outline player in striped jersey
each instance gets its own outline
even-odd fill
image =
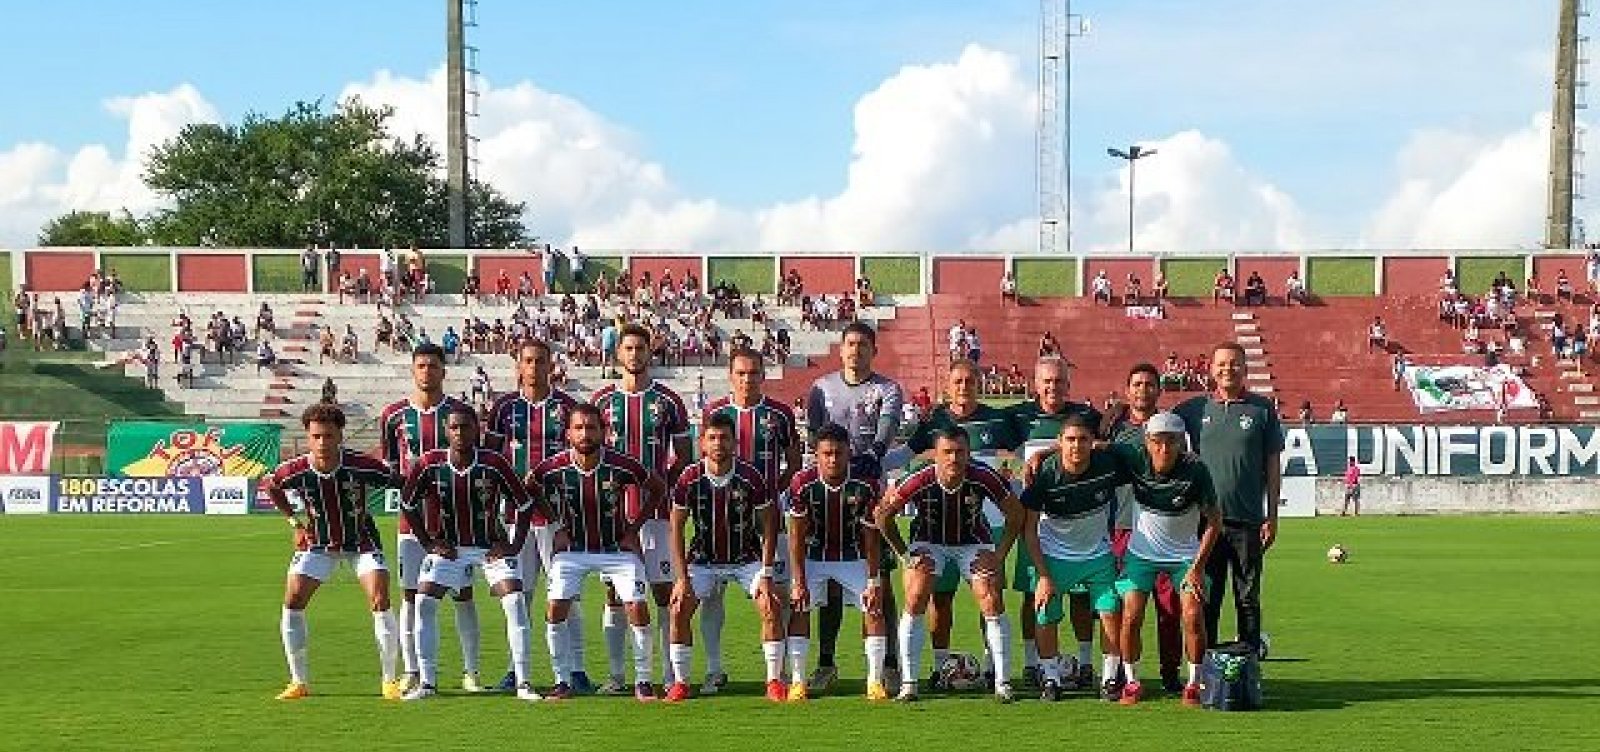
[[[617,359],[622,371],[621,381],[598,390],[590,400],[604,414],[608,430],[606,442],[610,448],[632,457],[669,484],[692,458],[689,437],[690,428],[688,411],[679,394],[650,376],[650,332],[636,325],[626,325],[620,333]],[[668,538],[667,509],[661,504],[640,531],[640,552],[657,609],[663,655],[666,651],[670,619],[667,612],[674,580]],[[604,627],[612,674],[600,691],[610,694],[621,691],[622,613],[615,597],[609,597]],[[664,682],[674,682],[669,661],[663,663]],[[640,506],[636,492],[629,494],[629,505]]]
[[[572,665],[567,627],[572,601],[581,591],[584,577],[593,572],[608,580],[625,607],[634,649],[635,696],[641,703],[656,699],[651,679],[652,641],[649,609],[645,599],[646,577],[640,555],[639,530],[665,495],[666,486],[658,476],[633,458],[604,446],[605,420],[598,407],[579,403],[569,413],[567,432],[569,449],[541,463],[530,475],[561,526],[555,537],[547,600],[547,642],[557,671]],[[571,697],[570,677],[563,676],[547,696],[554,700]],[[629,508],[626,491],[637,488],[643,504]]]
[[[565,425],[568,413],[576,400],[551,385],[553,364],[550,346],[541,340],[529,339],[519,342],[511,354],[517,365],[518,389],[500,396],[491,408],[486,426],[488,445],[499,449],[511,463],[519,479],[525,479],[532,468],[565,449]],[[518,554],[518,568],[522,575],[524,602],[528,600],[540,572],[548,575],[554,529],[546,524],[534,524],[527,543]],[[568,631],[573,641],[571,654],[576,663],[571,669],[573,689],[581,693],[593,692],[593,686],[583,669],[584,657],[580,607],[571,612]],[[515,690],[514,667],[509,667],[498,688],[504,691]],[[515,520],[507,516],[506,524],[513,524]]]
[[[888,653],[888,630],[883,608],[884,581],[879,561],[882,536],[877,532],[872,514],[878,498],[877,481],[851,477],[849,431],[836,424],[827,424],[818,431],[814,444],[817,464],[793,476],[788,494],[790,560],[793,564],[791,599],[794,611],[789,623],[788,647],[792,677],[788,699],[794,701],[809,699],[809,686],[804,679],[809,649],[809,609],[828,597],[830,583],[838,586],[842,595],[862,611],[867,673],[867,699],[878,701],[890,698],[881,676]]]
[[[301,699],[309,695],[306,608],[317,589],[341,562],[352,566],[369,601],[381,664],[383,698],[399,699],[402,695],[395,674],[397,625],[390,609],[389,578],[378,532],[366,504],[368,489],[398,487],[400,479],[382,462],[343,447],[344,413],[336,406],[319,404],[309,407],[301,416],[310,452],[284,462],[262,480],[262,489],[293,530],[295,551],[288,572],[280,630],[290,673],[290,684],[277,698],[281,700]],[[292,493],[304,511],[303,520],[290,501]]]
[[[908,564],[904,574],[906,604],[900,623],[901,689],[895,700],[907,703],[918,699],[917,682],[925,633],[924,619],[938,572],[952,560],[967,579],[985,621],[985,638],[995,664],[995,699],[1009,704],[1014,698],[1008,675],[1010,628],[1005,616],[1000,567],[1021,529],[1024,514],[1008,483],[989,467],[971,461],[969,437],[963,428],[953,427],[940,430],[934,439],[934,464],[907,476],[898,487],[887,490],[874,518],[889,544],[897,551],[905,550]],[[982,511],[985,501],[997,502],[1005,519],[1001,540],[995,541]],[[912,541],[908,549],[901,544],[895,516],[909,504],[915,505],[916,513],[911,525]]]
[[[506,630],[517,681],[515,688],[518,699],[534,701],[542,698],[529,684],[528,619],[521,595],[522,581],[516,553],[524,546],[530,521],[548,519],[542,503],[534,501],[504,455],[480,446],[481,428],[476,410],[466,405],[453,405],[446,418],[449,449],[429,451],[419,458],[407,477],[400,507],[427,553],[422,563],[417,604],[420,686],[405,695],[405,700],[421,700],[435,695],[438,646],[438,612],[441,600],[448,590],[470,586],[475,570],[480,569],[506,615]],[[510,513],[516,519],[508,541],[503,525],[503,515]],[[438,520],[436,537],[424,522],[429,518]]]
[[[731,582],[743,586],[755,604],[761,621],[762,649],[766,671],[766,699],[783,702],[787,697],[781,678],[784,643],[773,570],[778,522],[777,507],[761,475],[754,466],[734,456],[734,420],[726,415],[712,415],[701,428],[699,443],[702,461],[685,468],[674,485],[669,530],[676,580],[673,591],[670,658],[677,681],[669,685],[665,698],[670,703],[689,699],[688,677],[692,660],[692,619],[698,604],[716,589]],[[696,531],[692,542],[687,542],[684,528],[692,518]]]
[[[401,478],[409,473],[417,458],[429,451],[448,447],[444,419],[454,406],[465,403],[444,393],[445,355],[437,345],[425,344],[416,348],[411,357],[411,372],[414,386],[411,395],[386,406],[379,415],[380,456]],[[405,672],[403,687],[408,693],[419,685],[419,670],[417,662],[415,601],[421,564],[426,553],[403,515],[398,522],[397,557],[404,596],[400,614],[401,649]],[[455,617],[464,665],[462,686],[469,691],[478,691],[479,622],[471,587],[455,592]],[[432,526],[436,520],[425,520]]]
[[[762,390],[766,376],[764,362],[760,354],[751,349],[739,349],[729,355],[731,394],[710,403],[705,409],[702,424],[718,415],[727,416],[734,424],[736,457],[753,464],[765,480],[775,500],[779,500],[801,463],[801,448],[796,417],[788,405],[764,395]],[[728,680],[723,668],[721,641],[724,619],[723,588],[719,587],[702,600],[700,611],[700,629],[707,658],[707,677],[701,688],[701,694],[714,694]],[[789,580],[787,536],[780,529],[777,542],[777,559],[774,565],[774,582],[781,592]],[[786,606],[786,599],[780,592],[780,606]]]

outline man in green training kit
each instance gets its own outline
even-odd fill
[[[939,432],[957,427],[965,429],[971,442],[972,459],[998,471],[999,465],[998,452],[1013,452],[1023,443],[1008,413],[978,402],[981,373],[974,362],[963,359],[952,362],[947,368],[944,387],[945,403],[934,408],[926,418],[917,424],[907,442],[907,448],[918,456],[909,469],[913,472],[928,464],[935,437]],[[964,577],[952,562],[943,568],[936,581],[929,609],[929,638],[934,659],[930,686],[939,690],[939,670],[950,651],[954,597]],[[995,540],[1000,540],[998,531],[1005,521],[999,509],[991,503],[984,506],[983,513]],[[995,669],[988,665],[986,675],[992,677]],[[980,619],[980,635],[984,625]]]

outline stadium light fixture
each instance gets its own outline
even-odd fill
[[[1131,256],[1134,252],[1135,228],[1135,168],[1137,160],[1156,155],[1157,150],[1142,147],[1138,145],[1132,145],[1126,150],[1115,148],[1108,148],[1107,153],[1111,157],[1127,161],[1129,173],[1128,210],[1128,243],[1127,250]]]

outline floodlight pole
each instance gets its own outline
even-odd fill
[[[1125,151],[1117,148],[1108,148],[1107,152],[1109,156],[1127,161],[1129,172],[1128,213],[1128,241],[1127,250],[1129,255],[1134,254],[1135,229],[1135,193],[1136,162],[1140,159],[1153,156],[1157,153],[1155,149],[1147,149],[1134,144]]]

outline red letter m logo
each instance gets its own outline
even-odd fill
[[[48,474],[50,461],[53,451],[53,437],[59,424],[52,422],[29,423],[13,422],[0,422],[0,475],[13,474]]]

